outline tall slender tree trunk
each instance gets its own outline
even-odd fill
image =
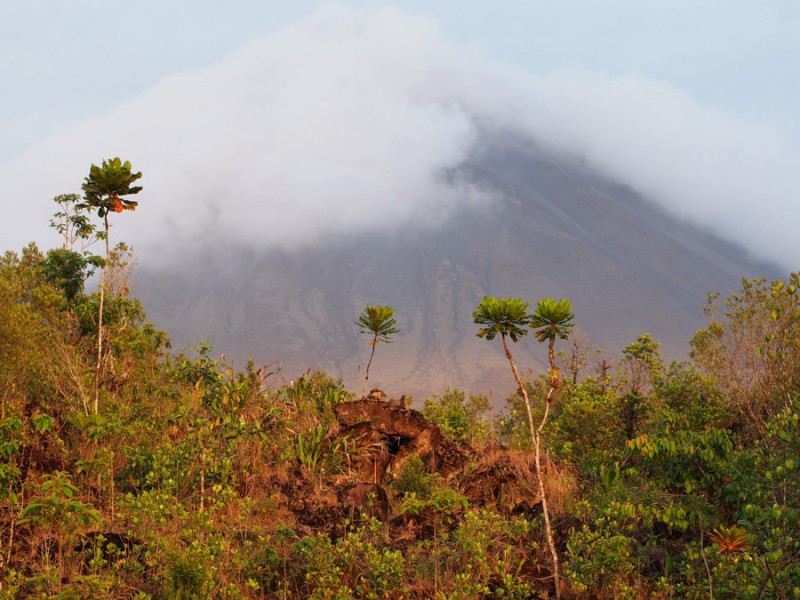
[[[108,213],[104,214],[105,238],[105,247],[106,251],[103,269],[101,274],[100,291],[100,297],[98,321],[98,338],[97,357],[95,379],[94,413],[98,415],[99,409],[99,385],[102,362],[103,324],[104,301],[105,289],[105,278],[109,263],[109,240],[108,232],[109,228],[108,219]]]
[[[505,334],[501,334],[502,345],[525,404],[534,451],[535,465],[545,524],[545,532],[552,559],[555,591],[557,600],[561,598],[559,567],[559,561],[553,537],[543,479],[540,456],[540,436],[548,417],[550,402],[554,389],[552,385],[547,397],[544,416],[538,429],[534,426],[530,401],[526,390],[509,349]]]
[[[369,370],[375,353],[375,349],[378,342],[377,339],[377,332],[372,341],[372,348],[369,360],[366,368],[364,390],[363,394],[366,395],[368,386],[369,374]]]

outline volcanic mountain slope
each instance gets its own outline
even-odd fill
[[[511,377],[499,343],[477,339],[471,314],[484,295],[523,297],[532,301],[545,296],[567,297],[573,302],[577,325],[593,347],[602,347],[612,356],[645,331],[661,342],[666,358],[685,358],[691,335],[706,323],[702,308],[709,291],[728,293],[738,288],[742,276],[777,276],[776,267],[753,262],[741,248],[671,217],[626,186],[603,177],[576,160],[543,150],[530,140],[500,134],[484,140],[468,161],[443,177],[460,177],[493,192],[497,199],[491,208],[463,209],[442,227],[320,240],[316,246],[293,252],[214,248],[214,252],[183,264],[178,272],[140,272],[136,289],[156,324],[168,328],[177,347],[207,340],[240,364],[250,356],[258,363],[279,362],[285,379],[295,378],[308,369],[324,369],[360,392],[369,349],[367,336],[360,336],[354,322],[366,303],[393,305],[400,330],[393,344],[378,347],[369,382],[395,393],[413,394],[418,401],[451,385],[475,392],[511,389]],[[529,336],[514,347],[521,368],[542,371],[546,352]]]

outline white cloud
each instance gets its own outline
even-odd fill
[[[527,116],[528,127],[552,143],[579,153],[600,170],[634,187],[672,212],[717,232],[743,245],[762,258],[770,258],[796,270],[800,261],[800,239],[796,236],[794,224],[800,216],[800,152],[768,129],[734,120],[712,109],[698,105],[689,95],[666,84],[632,74],[615,78],[589,74],[561,73],[540,80],[537,96],[547,117],[543,119],[532,113]]]
[[[358,10],[329,4],[301,23],[258,40],[208,68],[166,78],[143,95],[107,115],[53,136],[30,152],[0,167],[0,203],[15,216],[0,224],[0,239],[4,248],[17,248],[44,228],[51,209],[46,200],[59,193],[77,191],[90,163],[119,154],[144,173],[140,212],[116,220],[115,238],[130,241],[145,261],[185,247],[186,241],[234,240],[264,247],[290,248],[336,235],[415,225],[433,226],[464,206],[489,206],[494,197],[465,183],[446,183],[441,174],[465,160],[477,138],[479,123],[523,131],[552,146],[584,156],[593,165],[637,189],[676,213],[717,230],[761,255],[795,268],[800,260],[800,240],[794,232],[800,186],[800,153],[772,132],[739,122],[698,104],[685,93],[663,83],[632,74],[614,78],[594,73],[558,73],[541,78],[489,60],[478,51],[449,41],[432,21],[389,9]]]

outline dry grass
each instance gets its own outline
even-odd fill
[[[551,461],[549,457],[545,457],[545,463],[544,467],[545,475],[544,485],[550,511],[555,516],[561,517],[570,514],[578,498],[579,493],[578,476],[574,468],[567,465],[560,465]]]

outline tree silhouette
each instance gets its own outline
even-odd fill
[[[369,371],[375,352],[376,345],[381,342],[387,343],[391,343],[391,336],[401,331],[395,327],[397,321],[393,318],[394,310],[391,306],[376,305],[365,307],[363,311],[360,315],[356,323],[361,329],[361,333],[373,334],[370,343],[372,348],[369,360],[366,368],[365,389],[368,385]]]
[[[139,203],[122,197],[136,194],[143,190],[141,186],[131,186],[135,181],[141,178],[142,172],[132,173],[130,161],[123,162],[117,157],[113,159],[103,161],[101,166],[91,164],[89,176],[85,178],[82,188],[84,192],[84,202],[77,207],[97,210],[98,216],[102,218],[104,226],[103,237],[105,241],[105,256],[100,285],[100,300],[98,316],[98,343],[95,379],[95,389],[94,412],[98,413],[99,395],[99,384],[102,361],[103,327],[103,316],[105,289],[105,280],[110,258],[109,239],[109,222],[108,217],[110,212],[120,213],[126,210],[134,210]]]

